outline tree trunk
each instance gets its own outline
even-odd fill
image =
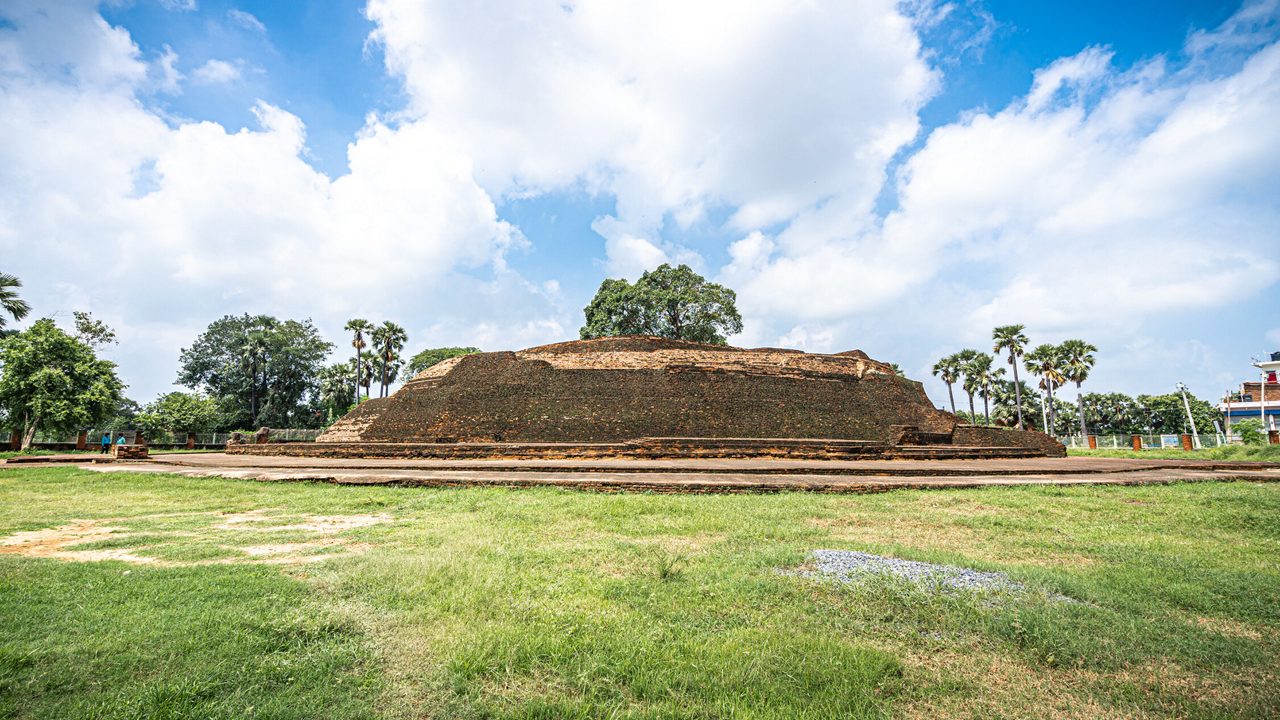
[[[988,395],[985,391],[982,395],[983,399],[984,409],[985,424],[990,427],[991,423],[989,409]]]
[[[36,415],[32,420],[30,425],[24,430],[21,447],[21,450],[25,451],[29,449],[33,441],[40,419],[39,415]]]
[[[1082,437],[1087,438],[1088,434],[1086,424],[1083,402],[1083,396],[1081,388],[1081,383],[1077,382],[1078,400],[1078,405],[1081,433]]]
[[[1020,430],[1024,429],[1024,424],[1021,403],[1021,395],[1018,368],[1017,355],[1011,352],[1011,362],[1013,370],[1017,417],[1017,428]]]
[[[967,393],[968,395],[970,414],[969,423],[976,425],[976,413],[974,403],[974,398],[972,393]]]
[[[956,408],[953,391],[952,383],[947,383],[949,397],[952,415],[956,414]]]
[[[1052,380],[1048,380],[1048,387],[1049,427],[1048,435],[1056,435],[1056,420],[1055,395],[1056,387]]]
[[[360,402],[360,341],[360,336],[357,334],[354,345],[356,350],[355,357],[353,364],[354,376],[354,391],[355,393],[354,402],[357,406]]]
[[[380,397],[385,397],[388,383],[387,380],[387,359],[385,353],[382,358],[380,393]]]

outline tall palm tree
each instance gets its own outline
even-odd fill
[[[955,354],[942,358],[933,365],[932,374],[939,377],[947,386],[952,415],[956,413],[956,409],[953,391],[953,384],[958,380],[961,373],[961,363]]]
[[[398,357],[398,353],[407,341],[407,334],[404,328],[388,320],[371,332],[372,343],[379,356],[381,365],[381,376],[380,397],[385,397],[391,380],[388,375],[388,365]]]
[[[1019,357],[1025,352],[1025,348],[1029,340],[1023,332],[1026,326],[1018,324],[996,327],[993,331],[993,352],[998,353],[1007,350],[1009,354],[1007,362],[1013,368],[1013,380],[1016,397],[1017,419],[1017,429],[1024,429],[1024,423],[1022,415],[1021,392],[1021,385],[1019,381],[1018,364]]]
[[[365,335],[373,330],[373,325],[364,319],[356,318],[348,321],[344,327],[345,331],[354,333],[352,345],[355,349],[354,372],[354,382],[355,402],[358,406],[360,401],[361,373],[361,352],[366,345]]]
[[[21,281],[15,276],[5,273],[0,273],[0,308],[16,321],[22,320],[30,311],[30,305],[18,297],[16,289],[22,287]],[[8,323],[4,315],[0,313],[0,329]]]
[[[1047,403],[1048,415],[1046,430],[1048,434],[1056,434],[1056,424],[1055,391],[1064,381],[1062,370],[1061,348],[1055,345],[1047,343],[1037,346],[1025,355],[1027,368],[1042,378],[1041,386],[1045,391],[1044,399]]]
[[[989,400],[990,388],[998,374],[993,371],[993,357],[985,353],[975,351],[966,364],[965,370],[966,378],[966,389],[983,397],[985,424],[990,425]],[[972,408],[970,414],[974,414]]]
[[[1077,391],[1080,426],[1082,437],[1087,437],[1087,431],[1081,385],[1087,378],[1095,363],[1094,353],[1098,351],[1098,347],[1079,339],[1070,339],[1063,342],[1060,347],[1062,355],[1062,368],[1064,379],[1076,383]]]
[[[359,362],[360,364],[359,371],[361,379],[361,385],[365,391],[365,399],[368,400],[370,396],[370,389],[376,367],[376,363],[377,359],[375,354],[371,352],[365,352],[360,355]]]
[[[242,366],[249,376],[250,382],[250,400],[251,426],[257,428],[259,409],[258,401],[260,388],[258,377],[260,369],[265,381],[269,346],[265,334],[259,331],[255,331],[248,334],[241,349],[241,358]]]
[[[963,349],[954,355],[959,364],[962,377],[962,387],[968,396],[970,416],[970,423],[976,424],[976,413],[974,405],[974,395],[978,390],[978,382],[973,370],[973,361],[981,353],[972,349]]]

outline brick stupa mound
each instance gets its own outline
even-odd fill
[[[776,455],[795,457],[913,456],[948,457],[1063,455],[1062,445],[1040,433],[964,426],[955,415],[933,408],[920,383],[896,376],[891,367],[855,350],[837,354],[814,354],[782,349],[744,349],[641,336],[564,342],[515,352],[478,353],[444,361],[415,376],[391,397],[364,402],[310,444],[241,446],[231,452],[352,457],[529,457],[642,456],[646,457]]]

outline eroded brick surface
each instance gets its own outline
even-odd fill
[[[1044,436],[1037,438],[1005,430],[962,434],[963,441],[953,440],[959,419],[932,406],[920,383],[895,376],[890,366],[857,351],[828,355],[767,348],[750,350],[648,337],[623,337],[561,343],[514,352],[481,353],[447,360],[419,374],[390,398],[368,401],[336,423],[318,440],[347,446],[330,448],[335,455],[359,451],[352,444],[397,443],[420,446],[382,449],[393,455],[482,456],[516,452],[524,455],[589,457],[596,455],[732,457],[736,454],[820,457],[845,456],[864,451],[842,447],[832,450],[812,441],[858,441],[880,445],[967,445],[1019,449],[1024,453],[1061,454],[1061,445]],[[431,449],[422,445],[495,443],[494,448]],[[559,443],[559,448],[523,448],[528,443]],[[643,447],[642,439],[666,439]]]

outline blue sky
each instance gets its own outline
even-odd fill
[[[596,3],[241,2],[124,1],[0,7],[0,162],[0,245],[40,315],[88,309],[122,330],[114,355],[134,397],[144,401],[169,388],[179,348],[221,314],[249,311],[314,319],[335,343],[347,316],[395,320],[410,329],[410,350],[447,343],[506,349],[575,337],[581,308],[604,276],[632,276],[662,261],[682,261],[738,290],[748,328],[734,343],[838,351],[856,347],[903,366],[940,400],[945,393],[926,373],[937,356],[968,346],[986,349],[991,325],[1025,322],[1035,343],[1083,336],[1101,347],[1092,389],[1157,393],[1181,379],[1207,397],[1244,378],[1249,357],[1279,346],[1280,133],[1269,120],[1278,109],[1276,3],[1164,2],[1103,3],[915,2],[708,4]]]

